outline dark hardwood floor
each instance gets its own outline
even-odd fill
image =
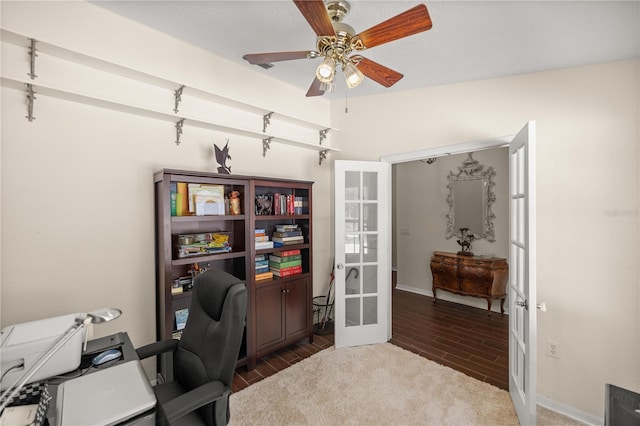
[[[433,298],[395,289],[393,291],[392,336],[391,343],[424,357],[462,372],[470,376],[508,391],[508,316],[495,313],[489,316],[485,310],[440,300],[434,305]],[[255,370],[249,371],[244,367],[239,368],[234,376],[232,391],[237,392],[324,349],[334,345],[334,335],[315,335],[313,344],[304,340],[260,359]]]
[[[441,364],[462,372],[470,376],[508,391],[508,316],[493,312],[490,316],[485,310],[438,299],[437,303],[433,304],[433,298],[395,289],[393,293],[392,322],[392,336],[391,343]]]

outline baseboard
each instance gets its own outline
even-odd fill
[[[565,416],[590,426],[603,426],[604,422],[604,419],[584,412],[568,405],[562,404],[542,395],[537,395],[537,405]]]
[[[408,286],[397,283],[395,288],[399,290],[405,291],[422,295],[426,296],[433,297],[433,295],[432,291],[413,287]]]
[[[486,300],[481,298],[453,294],[446,291],[438,291],[438,300],[444,300],[480,309],[486,310]],[[424,289],[412,287],[397,283],[395,287],[396,289],[405,291],[430,297],[433,297],[433,291]],[[499,303],[492,303],[491,312],[500,313]],[[505,315],[508,315],[508,309],[505,307]]]

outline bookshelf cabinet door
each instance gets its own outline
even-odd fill
[[[285,294],[280,281],[274,281],[264,284],[259,284],[256,288],[256,297],[257,301],[256,312],[256,326],[257,348],[258,352],[285,341],[284,324],[284,316],[285,312],[284,307]]]
[[[308,331],[310,324],[310,312],[307,300],[309,299],[311,290],[308,277],[293,281],[289,281],[285,283],[286,306],[286,330],[287,340],[294,339],[298,336],[304,337]]]

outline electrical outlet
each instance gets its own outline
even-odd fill
[[[552,340],[547,340],[547,356],[557,358],[561,357],[560,356],[560,347],[558,342],[550,341]]]
[[[400,227],[400,234],[403,235],[411,236],[412,234],[412,228],[408,227]]]

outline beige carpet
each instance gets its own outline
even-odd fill
[[[500,389],[433,362],[388,343],[383,344],[339,349],[329,348],[231,396],[231,426],[253,425],[519,425],[517,417],[508,393]],[[578,423],[546,410],[538,409],[538,425],[578,425]]]

